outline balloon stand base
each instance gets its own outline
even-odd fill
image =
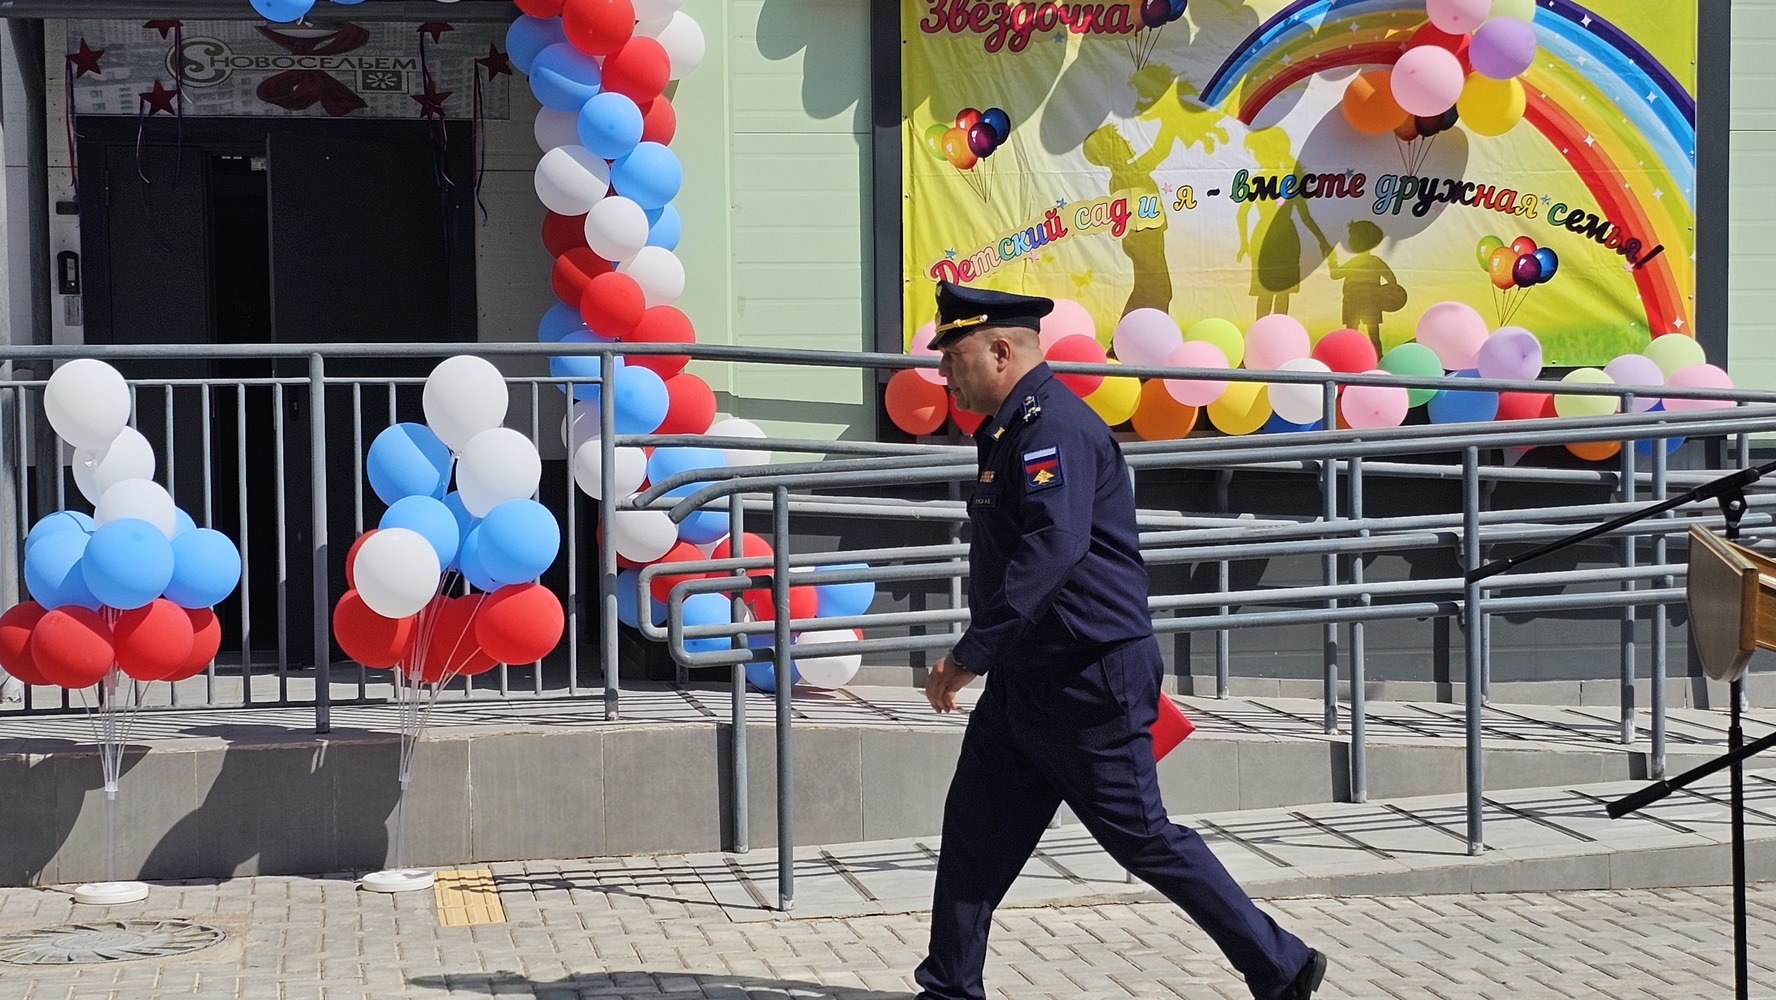
[[[363,890],[388,893],[397,893],[431,888],[434,883],[434,876],[431,871],[416,869],[391,869],[371,873],[361,878],[360,885]]]
[[[99,905],[112,905],[138,902],[147,898],[150,888],[144,883],[137,881],[113,881],[78,885],[72,892],[73,901],[80,904]]]

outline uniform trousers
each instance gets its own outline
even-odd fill
[[[1259,1000],[1278,998],[1309,958],[1309,948],[1256,907],[1194,831],[1168,821],[1159,792],[1149,729],[1156,720],[1162,664],[1156,640],[1150,636],[1124,644],[1076,669],[1046,669],[1041,662],[1017,663],[993,672],[969,721],[946,803],[933,909],[929,955],[914,973],[923,1000],[984,1000],[983,973],[991,917],[1064,800],[1114,860],[1177,904],[1214,940]]]

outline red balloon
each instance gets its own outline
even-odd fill
[[[561,7],[562,29],[568,41],[581,51],[594,56],[608,56],[622,48],[631,38],[636,20],[631,0],[567,0]]]
[[[643,128],[641,141],[669,145],[676,134],[677,120],[676,111],[668,98],[662,95],[642,107],[643,117]]]
[[[374,535],[378,529],[372,528],[367,530],[356,539],[349,548],[345,562],[345,576],[348,589],[355,589],[355,561],[359,551],[367,539]]]
[[[957,115],[954,121],[954,126],[963,130],[965,133],[982,120],[982,112],[977,109],[970,107],[961,110]]]
[[[486,671],[498,662],[482,649],[476,636],[475,628],[479,610],[487,594],[474,594],[460,597],[437,597],[419,614],[430,617],[430,636],[417,673],[420,680],[430,683],[441,683],[458,674],[474,675]],[[407,667],[412,677],[415,672],[411,663]]]
[[[1047,351],[1046,360],[1053,362],[1075,362],[1101,364],[1106,363],[1107,357],[1102,345],[1093,337],[1082,334],[1073,334],[1056,341]],[[1058,374],[1057,378],[1083,399],[1101,385],[1104,376],[1095,374]]]
[[[1500,393],[1498,410],[1496,416],[1498,420],[1533,419],[1542,416],[1544,407],[1551,404],[1552,397],[1549,393],[1507,391]]]
[[[562,15],[565,0],[515,0],[517,6],[526,14],[533,17],[544,18]]]
[[[1323,336],[1313,348],[1312,356],[1336,372],[1355,373],[1370,371],[1378,367],[1379,361],[1377,350],[1367,336],[1358,330],[1346,328],[1332,331]]]
[[[766,539],[759,535],[749,532],[744,534],[744,558],[767,557],[774,555],[774,549]],[[717,543],[712,550],[710,558],[725,559],[733,556],[731,536]]]
[[[48,611],[36,624],[29,647],[29,654],[40,673],[48,683],[68,688],[81,688],[93,685],[106,675],[114,663],[115,655],[111,627],[99,613],[80,606],[71,605]]]
[[[215,658],[220,649],[222,631],[219,619],[212,608],[184,609],[192,623],[193,635],[193,650],[183,665],[164,679],[170,681],[179,681],[202,673]]]
[[[389,619],[370,609],[355,590],[348,590],[337,603],[333,615],[334,636],[347,656],[366,667],[383,668],[394,666],[408,654],[413,643],[416,620],[414,616],[398,619]]]
[[[588,247],[584,229],[586,215],[568,216],[548,211],[545,217],[542,232],[542,239],[545,247],[552,256],[559,257],[571,250]]]
[[[972,413],[958,408],[953,397],[950,400],[949,414],[951,418],[962,432],[966,434],[973,434],[980,425],[986,419],[986,415]]]
[[[626,95],[639,106],[649,103],[661,95],[669,79],[670,71],[670,59],[662,45],[654,38],[639,35],[631,37],[620,49],[605,58],[603,65],[602,90]]]
[[[802,619],[815,617],[817,613],[817,592],[813,586],[791,586],[789,590],[789,607],[791,619]],[[753,612],[756,620],[766,621],[775,619],[775,605],[771,589],[760,589],[748,592],[747,601]]]
[[[664,602],[668,599],[670,589],[682,581],[709,578],[712,574],[707,573],[690,573],[686,574],[664,574],[651,578],[650,590],[654,599]],[[704,558],[702,551],[694,544],[679,540],[656,564],[700,560]]]
[[[118,667],[135,680],[147,681],[165,679],[185,667],[192,652],[194,637],[192,621],[183,609],[163,597],[138,608],[121,612],[113,628],[115,656]]]
[[[892,422],[901,430],[912,435],[927,435],[936,431],[943,423],[949,404],[948,392],[944,386],[929,382],[912,369],[904,369],[891,376],[884,391],[884,406]]]
[[[44,685],[50,682],[43,676],[30,656],[29,645],[34,629],[48,611],[34,601],[25,601],[7,610],[0,618],[0,668],[27,685]]]
[[[1469,52],[1472,37],[1469,33],[1455,34],[1442,31],[1432,23],[1427,21],[1409,37],[1406,45],[1408,49],[1428,44],[1443,48],[1457,56],[1464,76],[1472,70]]]
[[[701,434],[707,431],[713,422],[716,410],[715,394],[704,380],[690,373],[680,373],[665,381],[670,400],[667,416],[655,433],[662,434]]]
[[[585,291],[593,278],[614,271],[614,266],[587,247],[575,247],[567,251],[556,259],[551,275],[551,281],[554,293],[565,303],[580,309]]]
[[[529,663],[542,659],[558,645],[564,632],[565,618],[560,598],[538,582],[504,586],[488,595],[476,618],[475,627],[476,640],[486,654],[498,662],[513,663]]]
[[[646,307],[644,294],[636,281],[627,274],[612,271],[594,276],[587,284],[579,301],[581,315],[592,332],[606,337],[621,338],[632,332],[641,319]]]
[[[625,343],[679,343],[690,344],[695,342],[695,331],[693,325],[683,312],[670,305],[647,307],[631,332],[622,338]],[[624,363],[651,369],[663,379],[670,380],[681,372],[690,359],[685,355],[627,355]]]
[[[1538,248],[1534,240],[1525,235],[1514,239],[1509,245],[1514,258],[1527,254],[1533,255]]]

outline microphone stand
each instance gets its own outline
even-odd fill
[[[1748,930],[1745,847],[1743,761],[1776,745],[1776,732],[1746,746],[1742,727],[1743,675],[1730,681],[1729,752],[1676,777],[1660,781],[1609,804],[1606,811],[1613,820],[1646,807],[1694,781],[1725,768],[1731,767],[1731,803],[1730,807],[1736,1000],[1749,1000]],[[1746,511],[1745,488],[1776,469],[1776,461],[1728,474],[1684,493],[1546,544],[1516,556],[1487,563],[1467,573],[1464,580],[1470,585],[1551,553],[1686,504],[1713,499],[1719,503],[1726,523],[1726,538],[1738,539],[1742,515]]]

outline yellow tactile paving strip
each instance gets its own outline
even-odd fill
[[[464,926],[478,924],[506,922],[506,915],[490,869],[470,869],[466,870],[446,870],[435,872],[434,890],[440,924],[444,926]]]

